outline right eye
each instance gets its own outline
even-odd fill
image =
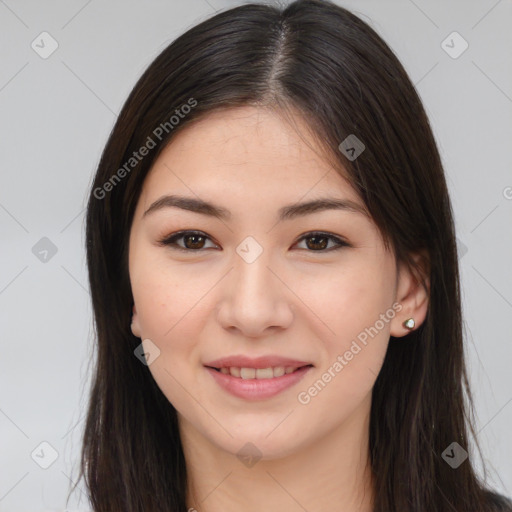
[[[167,236],[159,241],[159,245],[168,246],[172,249],[174,249],[186,252],[199,252],[203,250],[205,240],[211,240],[209,236],[202,232],[198,231],[192,231],[181,231]],[[184,240],[184,245],[177,244],[177,240]]]

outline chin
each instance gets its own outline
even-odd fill
[[[245,429],[237,433],[231,431],[233,438],[218,440],[211,439],[221,449],[228,452],[237,457],[243,462],[248,459],[268,460],[281,459],[295,452],[300,448],[298,444],[298,439],[296,435],[284,429],[281,433],[273,432],[269,436],[269,430],[253,429]]]

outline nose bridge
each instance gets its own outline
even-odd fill
[[[223,298],[219,319],[225,328],[236,327],[247,336],[258,336],[269,327],[284,327],[291,321],[291,312],[286,303],[286,295],[283,283],[274,275],[275,271],[272,267],[272,253],[268,251],[252,237],[248,237],[237,247],[233,262],[233,268],[229,275],[230,283],[227,294]]]
[[[234,266],[232,278],[234,282],[234,290],[238,300],[247,300],[258,301],[260,298],[267,302],[269,298],[267,294],[272,292],[274,288],[272,281],[275,278],[269,268],[271,265],[271,251],[266,249],[252,237],[247,237],[236,249],[236,255],[234,259]]]
[[[270,265],[270,251],[263,251],[257,258],[249,261],[238,255],[238,262],[235,257],[235,265],[234,272],[237,283],[236,288],[244,292],[257,292],[267,290],[273,286],[270,282],[272,274],[269,269]]]

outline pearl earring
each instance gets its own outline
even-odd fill
[[[413,318],[410,318],[403,322],[403,326],[408,329],[411,330],[414,328],[415,324],[415,322]]]

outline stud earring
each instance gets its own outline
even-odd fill
[[[411,330],[414,328],[415,324],[415,322],[413,318],[410,318],[403,322],[403,326],[408,329]]]

